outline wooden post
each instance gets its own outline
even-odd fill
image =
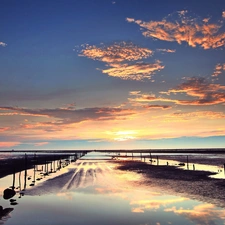
[[[33,180],[35,183],[35,176],[36,162],[36,154],[34,152],[34,176]]]
[[[157,155],[157,165],[159,165],[159,159]]]
[[[132,153],[132,161],[133,159],[133,151]]]
[[[187,157],[187,169],[189,169],[189,165],[188,154]]]
[[[15,167],[13,167],[13,179],[12,190],[16,189],[15,188]]]
[[[21,170],[19,173],[19,186],[21,192]]]
[[[45,159],[45,174],[47,171],[47,163]]]
[[[142,153],[140,151],[141,161],[142,159]]]
[[[25,166],[24,179],[24,190],[26,190],[27,174],[27,156],[25,152]]]

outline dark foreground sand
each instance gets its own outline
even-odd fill
[[[150,187],[153,187],[162,189],[169,194],[176,194],[180,195],[194,199],[214,204],[221,207],[225,207],[225,179],[216,179],[208,177],[214,174],[210,172],[200,171],[195,171],[183,170],[177,167],[173,166],[157,166],[148,164],[143,162],[127,161],[121,161],[117,168],[123,170],[131,171],[143,174],[144,178],[140,183]]]

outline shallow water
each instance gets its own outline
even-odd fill
[[[207,203],[180,196],[177,193],[169,194],[160,187],[155,188],[146,186],[141,174],[125,171],[120,171],[116,169],[116,164],[109,162],[105,156],[92,153],[75,162],[57,172],[44,177],[39,181],[35,181],[35,186],[30,186],[33,179],[33,170],[28,170],[26,190],[23,197],[19,194],[24,187],[24,171],[15,175],[15,186],[21,186],[16,190],[17,194],[13,198],[18,204],[14,206],[0,194],[0,205],[4,208],[14,208],[9,214],[1,218],[0,224],[12,225],[17,224],[42,225],[55,224],[53,225],[72,224],[84,225],[91,224],[112,224],[123,225],[121,224],[139,225],[188,224],[204,224],[202,225],[216,224],[220,225],[225,224],[225,210],[212,204]],[[6,187],[12,186],[12,174],[0,180],[1,194]],[[35,173],[36,178],[40,176],[39,171]],[[21,181],[19,182],[19,176]]]

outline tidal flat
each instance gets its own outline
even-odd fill
[[[59,225],[68,224],[76,224],[80,225],[95,224],[120,225],[124,224],[139,225],[190,224],[217,225],[225,225],[225,181],[224,168],[219,165],[213,165],[201,164],[201,156],[198,161],[195,155],[195,170],[193,170],[193,157],[189,157],[189,165],[177,165],[187,156],[181,156],[171,159],[167,156],[161,157],[158,165],[155,159],[150,162],[148,157],[132,159],[125,154],[121,156],[92,152],[76,160],[70,158],[55,164],[42,164],[4,176],[0,180],[0,224],[12,225],[17,224],[42,225],[55,224]],[[6,188],[15,190],[15,195],[5,200],[4,192]],[[204,170],[198,168],[199,164],[204,165]],[[219,174],[219,178],[212,177]],[[219,158],[224,158],[220,154]]]

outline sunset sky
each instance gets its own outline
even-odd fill
[[[121,149],[164,148],[225,148],[225,0],[220,0],[156,0],[43,0],[35,1],[1,0],[0,5],[0,149]]]

